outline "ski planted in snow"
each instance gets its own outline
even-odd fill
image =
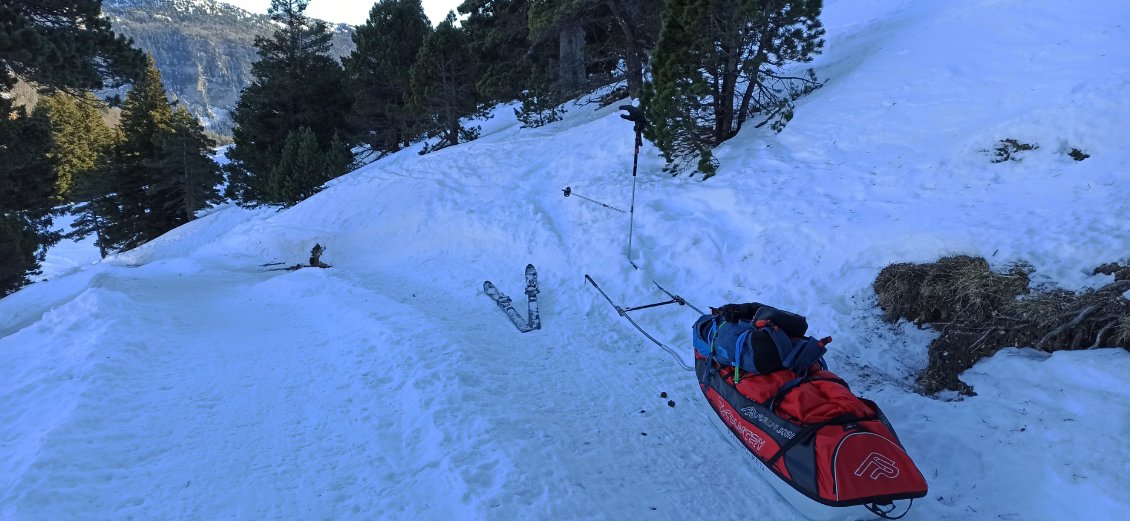
[[[537,282],[537,272],[532,264],[528,264],[525,270],[525,276],[526,284],[525,291],[528,301],[528,324],[531,329],[535,330],[541,328],[540,314],[537,295],[540,291]]]
[[[503,293],[489,280],[484,282],[483,287],[484,291],[506,314],[510,320],[520,332],[527,332],[541,328],[540,314],[538,306],[537,295],[540,291],[538,287],[536,270],[532,264],[528,264],[525,273],[525,291],[528,301],[527,319],[522,318],[512,304],[512,299]]]

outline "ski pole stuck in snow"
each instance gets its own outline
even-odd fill
[[[621,114],[621,118],[633,122],[633,127],[635,134],[635,141],[632,174],[633,179],[630,212],[629,234],[626,255],[631,263],[632,240],[634,224],[634,207],[636,191],[636,181],[638,166],[639,151],[642,145],[642,134],[644,130],[649,124],[645,117],[641,108],[629,104],[618,106],[619,110],[624,110],[628,114]]]
[[[595,200],[575,193],[570,189],[572,188],[568,186],[563,189],[564,195],[566,197],[573,195],[582,199],[592,202],[609,209],[617,211],[623,213],[628,213],[623,210]]]

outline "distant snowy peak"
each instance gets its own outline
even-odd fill
[[[266,14],[253,13],[231,4],[214,0],[104,0],[103,8],[107,10],[147,10],[172,11],[185,14],[208,15],[217,16],[224,15],[233,16],[237,18],[267,18]],[[347,32],[352,34],[353,27],[348,24],[332,23],[326,22],[338,32]]]
[[[252,80],[250,69],[258,57],[254,44],[255,36],[270,36],[279,27],[265,14],[254,13],[216,0],[104,0],[103,13],[110,21],[115,32],[132,39],[136,47],[154,56],[164,84],[169,94],[204,122],[208,129],[225,136],[231,132],[232,123],[230,116],[240,93]],[[346,25],[331,25],[333,32],[331,55],[337,58],[348,55],[355,47],[352,41],[353,27]]]
[[[214,0],[106,0],[103,4],[104,8],[112,8],[121,10],[128,9],[148,9],[153,8],[173,10],[179,12],[191,14],[204,14],[209,15],[232,14],[244,16],[253,16],[248,11],[232,5]]]

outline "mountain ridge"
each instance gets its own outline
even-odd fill
[[[103,13],[111,22],[115,32],[133,39],[136,46],[153,55],[170,98],[177,100],[201,120],[207,129],[222,136],[230,135],[232,127],[231,115],[242,89],[252,82],[251,66],[258,58],[254,43],[255,36],[269,36],[276,28],[269,16],[250,12],[235,6],[213,0],[109,0],[103,4]],[[330,23],[334,36],[331,54],[336,58],[348,55],[355,47],[352,40],[354,26]]]

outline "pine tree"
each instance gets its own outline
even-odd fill
[[[644,92],[641,102],[653,124],[648,129],[648,136],[663,153],[668,163],[690,156],[708,154],[713,145],[710,127],[705,125],[713,116],[704,100],[710,93],[710,82],[699,73],[700,66],[707,62],[713,51],[711,39],[706,30],[707,11],[713,0],[668,0],[662,32],[655,51],[655,67],[653,71],[653,81]]]
[[[113,34],[109,20],[101,16],[101,0],[23,0],[0,3],[0,92],[4,92],[14,86],[16,76],[36,85],[63,89],[94,90],[119,86],[137,74],[144,66],[144,56],[132,47],[132,41]]]
[[[533,0],[530,9],[530,38],[536,44],[544,44],[555,40],[557,52],[556,63],[558,68],[554,88],[570,95],[579,93],[584,86],[587,78],[585,56],[586,35],[584,10],[576,5],[577,0]]]
[[[49,214],[55,203],[55,185],[57,181],[47,156],[51,146],[51,129],[46,109],[40,107],[29,116],[23,108],[8,111],[9,117],[0,118],[0,215],[22,213],[37,217]],[[0,109],[10,100],[0,98]]]
[[[145,72],[128,93],[123,104],[120,126],[122,137],[113,155],[113,160],[108,167],[108,185],[116,210],[104,216],[108,221],[102,231],[102,239],[110,249],[121,251],[135,248],[180,224],[174,215],[164,209],[169,205],[167,192],[156,189],[162,177],[156,163],[161,155],[161,140],[172,131],[172,111],[154,61],[150,56]]]
[[[608,11],[620,33],[622,54],[625,66],[625,74],[628,91],[632,97],[639,98],[642,94],[644,83],[644,73],[649,57],[657,42],[666,0],[604,0],[603,5]]]
[[[779,133],[793,116],[793,101],[821,85],[811,68],[801,74],[789,71],[798,64],[809,62],[822,48],[824,30],[819,20],[823,0],[669,0],[662,31],[655,53],[654,83],[646,89],[644,103],[653,124],[649,137],[654,140],[670,163],[698,156],[698,169],[710,177],[718,167],[709,150],[736,135],[749,119],[757,120],[756,127],[767,125]]]
[[[327,174],[328,178],[332,179],[350,171],[354,168],[354,156],[347,142],[342,138],[340,134],[335,134],[324,154]]]
[[[76,179],[96,169],[103,162],[108,147],[113,143],[113,132],[103,120],[98,108],[105,104],[89,93],[77,98],[64,92],[59,92],[41,99],[39,106],[46,110],[51,129],[51,146],[48,156],[56,172],[56,191],[61,199],[66,202],[73,201],[73,190]]]
[[[459,12],[467,16],[460,25],[468,35],[469,45],[479,64],[479,73],[474,87],[486,101],[508,101],[517,99],[527,86],[527,79],[531,76],[533,64],[548,63],[550,56],[544,49],[535,50],[529,39],[529,12],[531,0],[464,0],[458,7]]]
[[[253,82],[242,93],[233,114],[236,127],[233,132],[234,146],[230,149],[229,194],[247,204],[266,203],[267,184],[265,180],[279,163],[282,151],[290,133],[303,127],[310,128],[321,147],[327,146],[335,134],[348,135],[347,121],[351,102],[345,87],[345,75],[341,66],[328,54],[332,35],[324,22],[304,16],[307,0],[272,0],[269,14],[281,27],[270,38],[258,37],[254,40],[260,58],[252,67]]]
[[[51,207],[57,200],[55,171],[47,158],[50,147],[50,125],[44,112],[30,116],[22,109],[15,108],[7,95],[19,77],[42,88],[77,90],[111,87],[124,83],[142,68],[145,58],[128,41],[113,34],[109,21],[101,17],[101,0],[39,0],[0,3],[0,297],[26,284],[36,273],[47,248],[57,240],[59,235],[51,230]]]
[[[523,123],[523,128],[535,128],[561,120],[566,110],[561,104],[559,93],[553,88],[550,75],[539,70],[535,70],[531,75],[528,84],[528,88],[521,93],[518,99],[521,103],[521,108],[514,109],[514,113],[519,121]]]
[[[76,217],[71,226],[71,231],[65,236],[75,240],[80,240],[95,234],[95,244],[99,249],[101,258],[106,258],[113,248],[102,232],[113,222],[121,220],[121,209],[117,204],[117,197],[114,174],[117,169],[116,165],[124,163],[124,155],[121,144],[124,139],[121,129],[115,128],[111,130],[110,140],[98,163],[89,171],[75,178],[71,191],[71,198],[75,202],[70,211]]]
[[[47,156],[57,174],[56,190],[57,196],[67,203],[81,202],[71,207],[71,212],[76,215],[76,221],[72,223],[72,231],[65,236],[72,238],[81,238],[98,231],[98,227],[89,226],[99,222],[94,214],[92,205],[82,202],[102,194],[92,194],[106,168],[110,150],[118,141],[118,134],[104,122],[98,109],[104,104],[88,92],[78,99],[62,91],[42,99],[36,110],[45,110],[51,129],[51,146]],[[101,242],[96,240],[104,258],[107,253]]]
[[[365,141],[375,150],[394,153],[411,140],[411,132],[417,118],[409,105],[411,94],[411,70],[422,46],[432,29],[419,0],[381,0],[372,6],[367,23],[358,27],[353,39],[357,47],[343,63],[353,97],[353,115]]]
[[[284,145],[280,159],[276,166],[271,172],[267,181],[268,185],[267,202],[286,206],[292,205],[311,196],[319,190],[321,185],[330,179],[325,156],[320,152],[316,138],[311,129],[303,127],[290,133]]]
[[[474,86],[476,64],[474,55],[469,51],[467,34],[455,25],[455,15],[452,11],[427,39],[412,70],[412,87],[415,105],[426,120],[423,124],[428,136],[441,138],[438,143],[425,147],[424,153],[478,138],[478,128],[463,128],[459,119],[466,116],[485,117],[485,111],[479,109],[478,96]]]
[[[89,231],[92,226],[99,232],[99,245],[110,250],[127,250],[143,244],[192,219],[195,211],[212,199],[207,194],[217,179],[214,166],[206,154],[211,141],[204,137],[199,124],[184,110],[175,116],[164,90],[158,70],[151,57],[146,71],[129,92],[123,105],[120,128],[122,137],[112,152],[110,160],[86,194],[84,210],[92,213],[93,219],[81,221],[80,229]]]
[[[59,240],[59,235],[51,230],[55,190],[54,171],[46,158],[50,145],[50,127],[44,110],[29,116],[21,109],[12,111],[7,99],[0,98],[0,110],[13,116],[0,118],[0,297],[10,294],[29,282],[31,276],[39,274],[39,264],[43,259],[47,248]]]
[[[209,155],[217,143],[206,135],[203,127],[197,119],[182,106],[172,114],[170,125],[171,132],[164,135],[160,143],[159,159],[157,165],[161,171],[157,185],[158,191],[171,194],[169,201],[175,203],[176,211],[185,220],[195,219],[196,212],[220,201],[218,187],[223,181],[219,166]]]
[[[631,96],[638,97],[642,90],[644,69],[650,49],[654,47],[660,28],[660,19],[664,6],[664,0],[534,0],[530,10],[530,28],[533,41],[544,42],[552,38],[558,39],[559,59],[562,69],[558,81],[559,88],[579,87],[587,69],[598,60],[616,63],[623,59],[628,90]],[[569,46],[578,33],[582,36],[581,44],[588,43],[601,50],[597,56],[575,50],[570,53]]]

